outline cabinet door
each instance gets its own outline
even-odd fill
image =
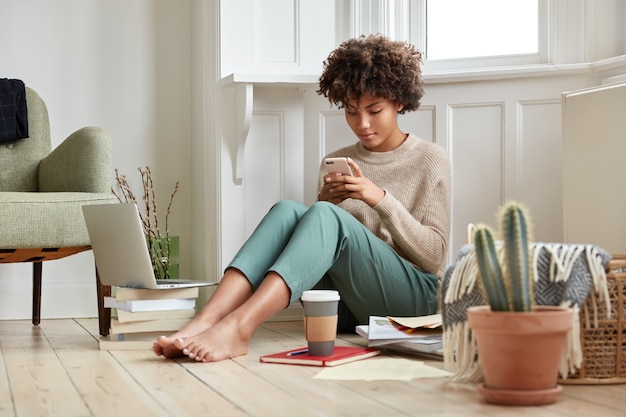
[[[563,186],[564,240],[569,243],[586,243],[598,245],[611,253],[626,253],[626,83],[606,86],[562,94],[563,116]]]

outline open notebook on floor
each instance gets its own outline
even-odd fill
[[[157,289],[217,285],[217,282],[173,279],[156,279],[152,265],[142,225],[137,206],[132,203],[115,204],[86,205],[82,207],[101,284],[112,286]]]

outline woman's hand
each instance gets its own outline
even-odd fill
[[[375,206],[384,197],[385,192],[364,176],[359,166],[349,157],[348,162],[354,174],[353,176],[345,175],[338,173],[332,173],[324,176],[324,184],[318,197],[320,201],[326,201],[337,204],[348,198],[358,199],[363,201],[371,207]]]

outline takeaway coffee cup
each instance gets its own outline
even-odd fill
[[[306,337],[308,345],[309,355],[314,356],[329,356],[333,354],[337,328],[338,312],[338,302],[340,298],[338,291],[332,290],[312,290],[303,292],[301,299],[304,311],[304,324]]]

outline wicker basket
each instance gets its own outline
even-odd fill
[[[611,316],[607,319],[606,303],[600,302],[594,304],[590,296],[587,301],[585,309],[581,309],[580,318],[581,347],[583,355],[583,360],[581,368],[559,382],[563,384],[605,384],[626,383],[626,254],[614,255],[607,268],[607,280],[611,309]],[[597,328],[594,324],[594,317],[597,317]],[[585,323],[591,323],[587,327]]]

